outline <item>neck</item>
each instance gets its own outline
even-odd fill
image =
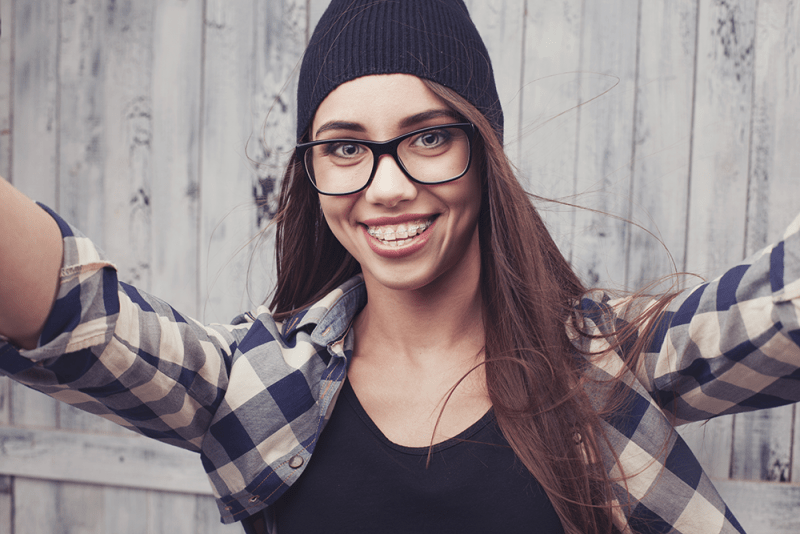
[[[410,290],[393,290],[379,284],[365,275],[365,281],[369,297],[367,304],[355,321],[357,352],[369,358],[391,358],[396,365],[399,359],[424,367],[446,363],[453,364],[460,360],[471,362],[470,366],[480,361],[484,341],[482,309],[482,297],[479,283],[480,265],[456,267],[466,270],[457,276],[443,276],[422,288]]]

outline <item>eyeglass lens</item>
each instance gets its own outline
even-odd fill
[[[444,128],[425,131],[402,140],[397,147],[397,156],[408,174],[419,182],[432,183],[448,181],[464,173],[470,161],[470,139],[465,131],[456,127]],[[319,190],[326,193],[339,194],[357,191],[364,187],[370,179],[376,162],[372,150],[366,145],[347,140],[315,145],[305,153],[305,164],[312,179]]]

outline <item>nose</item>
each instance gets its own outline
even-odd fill
[[[405,174],[391,155],[385,154],[379,158],[375,174],[370,184],[365,191],[365,199],[370,202],[384,205],[388,207],[394,207],[402,201],[414,199],[417,194],[417,186]]]

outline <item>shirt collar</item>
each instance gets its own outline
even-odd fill
[[[284,323],[284,337],[292,337],[297,330],[313,328],[311,335],[311,342],[324,346],[341,338],[347,331],[353,319],[367,303],[367,294],[362,275],[359,274],[351,278],[317,302],[296,314]]]

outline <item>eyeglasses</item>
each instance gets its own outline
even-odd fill
[[[475,127],[470,123],[456,123],[428,127],[413,131],[384,142],[377,142],[355,139],[331,139],[298,144],[296,148],[297,157],[303,164],[306,174],[317,191],[322,194],[335,196],[356,193],[366,188],[371,182],[376,172],[380,156],[387,154],[392,156],[399,167],[410,180],[422,184],[440,184],[458,179],[468,171],[471,161],[471,145],[475,135]]]

